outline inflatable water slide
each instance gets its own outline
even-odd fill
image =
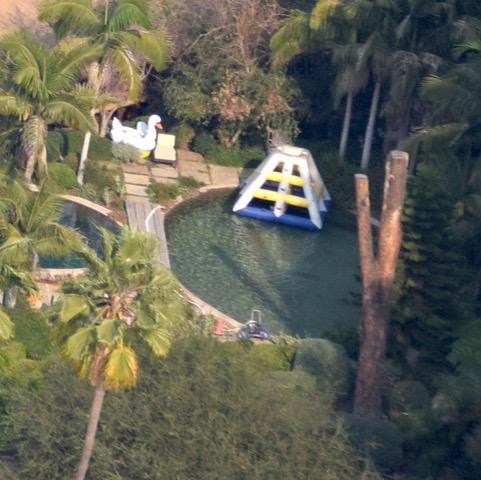
[[[236,214],[268,221],[281,223],[310,230],[321,230],[331,202],[331,198],[326,188],[310,152],[305,149],[288,145],[282,145],[271,150],[268,156],[250,176],[241,191],[238,199],[233,208]]]

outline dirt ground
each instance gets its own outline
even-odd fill
[[[36,31],[42,30],[36,19],[37,11],[37,6],[40,2],[40,0],[0,0],[0,32],[4,32],[12,29],[21,28],[25,28]]]

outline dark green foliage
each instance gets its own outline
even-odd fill
[[[203,183],[198,181],[192,177],[186,176],[180,176],[176,182],[172,183],[165,183],[153,182],[147,187],[147,191],[152,202],[155,203],[161,204],[169,200],[173,200],[180,195],[188,194],[192,190],[197,189],[204,185]]]
[[[352,387],[353,373],[351,362],[347,356],[343,347],[328,340],[308,338],[298,342],[295,362],[295,369],[299,369],[307,372],[316,378],[319,388],[323,391],[330,392],[340,396],[345,396],[350,393]]]
[[[180,186],[176,183],[163,183],[153,182],[148,186],[146,190],[150,198],[153,203],[161,204],[169,200],[175,199],[180,193]]]
[[[76,186],[76,175],[73,169],[69,166],[65,164],[59,163],[51,163],[48,170],[49,178],[62,190],[70,190]]]
[[[387,471],[393,471],[399,468],[402,462],[402,438],[398,429],[393,423],[385,420],[373,419],[347,414],[343,416],[344,424],[353,445],[365,454],[372,458],[376,465]]]
[[[255,344],[250,350],[248,356],[254,367],[263,370],[284,370],[286,371],[291,370],[296,350],[293,346],[286,345],[266,344]]]
[[[112,193],[122,194],[123,184],[123,178],[121,170],[113,169],[94,161],[88,161],[86,165],[84,181],[84,185],[82,188],[82,195],[95,201],[99,201],[108,204]]]
[[[415,176],[411,178],[408,188],[408,196],[405,204],[403,226],[403,240],[400,257],[399,298],[394,316],[393,337],[394,349],[405,355],[409,349],[419,352],[420,362],[438,366],[446,363],[445,357],[454,338],[456,325],[462,319],[464,312],[461,291],[463,284],[466,280],[465,262],[452,234],[453,214],[453,202],[446,193],[438,173],[433,167],[422,165]],[[424,370],[427,377],[433,372]]]
[[[59,130],[54,130],[49,132],[47,142],[48,162],[57,162],[62,156],[74,170],[76,169],[84,138],[84,134],[76,130],[63,129]],[[95,161],[108,161],[112,159],[112,154],[111,149],[112,143],[109,139],[100,137],[95,135],[92,135],[89,153],[89,158]]]
[[[224,147],[217,142],[213,136],[207,133],[202,133],[195,138],[194,142],[193,149],[204,156],[208,163],[230,166],[238,166],[255,167],[263,160],[266,154],[263,149],[256,147]]]
[[[300,372],[272,372],[255,369],[245,352],[254,351],[256,347],[245,348],[237,344],[238,354],[230,346],[206,338],[188,338],[175,344],[169,357],[162,362],[144,361],[143,374],[137,388],[131,391],[107,393],[94,453],[89,478],[198,480],[251,479],[373,480],[380,477],[363,472],[363,463],[350,445],[326,398],[318,393],[307,374]],[[68,478],[72,475],[82,441],[86,414],[91,396],[88,386],[76,379],[73,371],[61,363],[52,363],[46,370],[42,385],[27,390],[20,388],[12,394],[15,400],[10,406],[10,419],[15,434],[21,478],[41,480]]]
[[[44,316],[37,310],[33,310],[25,306],[20,306],[11,312],[11,318],[15,325],[15,338],[25,346],[27,357],[35,359],[44,357],[52,351],[52,344],[49,335],[49,330]]]
[[[178,179],[178,183],[181,189],[187,190],[192,189],[196,189],[201,187],[205,184],[204,183],[199,181],[192,177],[188,176],[179,176]]]
[[[187,149],[189,148],[191,142],[195,136],[195,130],[190,125],[186,123],[182,123],[173,128],[171,133],[175,134],[176,138],[176,148]]]

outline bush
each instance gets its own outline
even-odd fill
[[[344,424],[351,440],[351,443],[366,455],[373,459],[376,465],[384,470],[391,471],[398,469],[401,465],[402,461],[402,437],[401,433],[395,425],[389,421],[356,416],[357,415],[344,414]]]
[[[75,170],[77,166],[81,151],[84,138],[84,133],[77,130],[63,129],[49,131],[47,141],[47,153],[49,162],[57,162],[62,156],[68,164]],[[110,161],[112,157],[111,149],[112,143],[109,139],[100,137],[92,134],[89,152],[89,159],[95,161]]]
[[[166,479],[193,480],[198,479],[298,479],[347,480],[378,477],[363,477],[363,463],[340,427],[329,404],[306,379],[305,375],[293,374],[293,381],[288,381],[290,372],[267,372],[252,370],[246,355],[234,355],[228,346],[213,339],[192,336],[175,343],[169,356],[163,361],[142,358],[142,373],[138,386],[130,391],[107,392],[89,474],[92,479],[116,478],[161,480]],[[69,478],[79,457],[83,438],[78,431],[84,431],[92,394],[88,383],[77,380],[74,371],[58,361],[47,366],[41,388],[21,386],[11,393],[10,420],[16,444],[20,478],[42,480]]]
[[[353,374],[350,361],[343,347],[324,339],[319,339],[307,338],[298,343],[295,361],[295,369],[300,369],[309,373],[315,377],[321,390],[327,390],[341,396],[345,396],[351,391],[353,378]]]
[[[130,145],[122,143],[112,143],[111,147],[112,157],[118,161],[124,163],[134,163],[140,160],[140,153],[138,149]]]
[[[49,330],[45,320],[42,316],[39,311],[33,310],[27,307],[20,306],[11,312],[11,316],[12,320],[15,325],[15,338],[25,346],[26,350],[26,355],[30,358],[43,358],[51,352],[51,342],[49,336]]]
[[[150,200],[154,203],[161,204],[169,200],[175,199],[181,192],[181,190],[178,183],[163,183],[153,182],[148,186],[146,190],[149,196]]]
[[[195,130],[188,124],[183,123],[177,126],[171,131],[176,137],[176,148],[184,149],[188,149],[191,142],[195,136]]]
[[[291,369],[291,367],[295,353],[295,348],[287,345],[263,344],[255,344],[249,352],[248,357],[255,368],[271,370],[283,370],[287,371]]]
[[[74,171],[71,167],[65,164],[59,163],[50,163],[48,167],[48,172],[49,176],[54,183],[63,190],[70,190],[76,186],[76,175]]]
[[[207,162],[227,166],[235,166],[244,167],[242,166],[255,167],[265,158],[265,153],[263,149],[258,147],[232,147],[228,148],[218,144],[214,137],[209,134],[204,133],[195,138],[194,145],[194,150],[202,154],[205,158]]]
[[[160,204],[169,200],[175,199],[177,196],[185,194],[192,190],[202,187],[205,184],[189,176],[180,176],[176,182],[168,183],[164,183],[152,182],[147,188],[147,192],[152,202]]]
[[[122,193],[123,186],[122,173],[121,169],[110,169],[105,166],[100,166],[96,161],[91,161],[86,163],[85,176],[84,178],[85,182],[82,191],[83,195],[95,201],[100,201],[107,204],[111,192]]]

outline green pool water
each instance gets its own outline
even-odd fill
[[[212,192],[183,203],[166,218],[166,231],[173,270],[183,284],[201,298],[222,311],[241,321],[248,320],[252,308],[261,310],[264,323],[273,331],[282,331],[303,336],[321,336],[327,332],[335,332],[356,326],[359,318],[359,309],[353,300],[353,294],[359,294],[360,286],[356,278],[358,271],[358,257],[356,236],[354,230],[339,227],[328,221],[321,232],[310,232],[290,227],[237,216],[231,212],[235,196],[227,193]]]
[[[110,219],[93,210],[78,204],[71,202],[65,202],[63,206],[63,211],[58,223],[69,226],[78,230],[85,238],[88,244],[97,251],[100,251],[100,237],[98,229],[99,226],[115,232],[119,230],[117,224]],[[74,255],[60,257],[50,257],[40,256],[40,268],[79,268],[84,266],[82,260]]]

